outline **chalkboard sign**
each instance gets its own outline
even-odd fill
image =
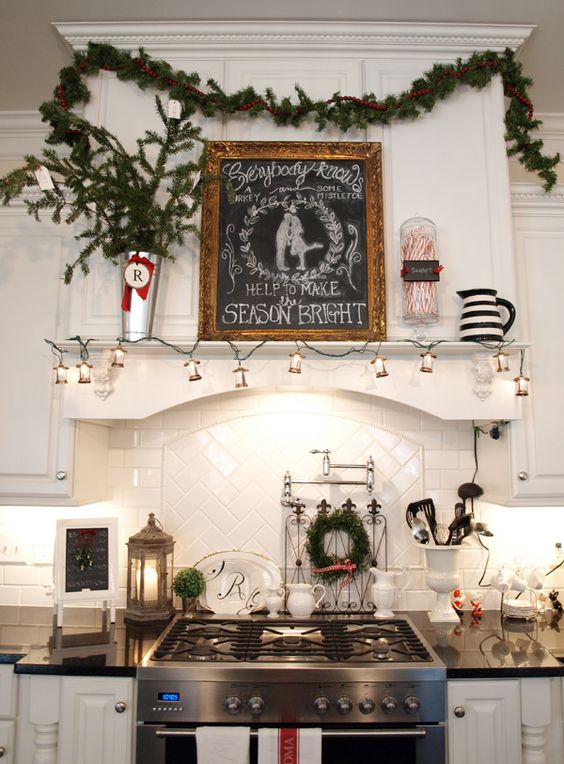
[[[109,579],[108,555],[109,551],[109,531],[107,527],[98,528],[90,527],[83,528],[66,528],[66,535],[65,592],[78,592],[87,589],[93,591],[104,591],[108,589]]]
[[[117,518],[105,518],[104,519],[70,520],[58,520],[55,547],[55,603],[59,605],[69,602],[92,601],[96,600],[115,601],[116,594],[117,546]]]
[[[199,337],[203,339],[385,339],[385,302],[380,143],[331,143],[209,142],[206,176],[222,178],[205,186],[202,229]]]

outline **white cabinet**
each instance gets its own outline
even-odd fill
[[[133,706],[133,679],[98,677],[64,677],[62,681],[62,690],[60,706],[60,728],[58,754],[59,764],[70,762],[74,764],[122,764],[132,761],[132,740],[134,723]]]
[[[448,704],[448,740],[449,764],[560,764],[563,760],[561,678],[535,677],[520,679],[464,680],[448,682],[447,694]]]
[[[564,276],[564,190],[561,186],[548,197],[535,187],[514,187],[513,204],[516,268],[518,276],[520,335],[530,346],[526,352],[524,371],[531,379],[530,396],[521,399],[522,419],[513,422],[499,442],[482,436],[479,443],[480,481],[490,502],[514,505],[564,505],[564,463],[560,441],[564,426],[564,408],[561,404],[561,389],[564,376],[564,355],[560,349],[564,319],[562,313],[562,283]],[[512,378],[519,372],[519,354],[512,352]]]
[[[21,687],[18,715],[17,764],[33,764],[37,761],[48,764],[131,764],[133,755],[134,705],[134,680],[129,678],[95,677],[88,676],[72,677],[22,675],[20,679]]]
[[[448,702],[448,740],[449,764],[521,764],[521,724],[519,680],[463,680],[448,682],[447,698]]]
[[[13,672],[13,665],[6,665],[0,666],[0,756],[3,764],[15,764],[15,740],[17,688],[17,678]]]
[[[57,342],[64,333],[63,324],[68,289],[60,278],[64,263],[72,259],[72,237],[68,226],[57,226],[44,220],[39,224],[28,215],[22,203],[0,209],[0,340],[3,361],[0,384],[0,504],[65,503],[81,489],[74,468],[75,439],[79,436],[88,440],[89,448],[98,454],[104,451],[107,429],[90,424],[88,434],[62,415],[63,385],[54,386],[51,367],[57,364],[44,338]],[[97,487],[98,495],[84,496],[84,501],[104,498]],[[65,362],[68,367],[77,362],[73,360]]]

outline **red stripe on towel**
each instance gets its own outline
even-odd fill
[[[299,733],[297,729],[293,728],[281,728],[279,734],[279,764],[299,764]]]

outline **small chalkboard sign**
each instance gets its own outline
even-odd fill
[[[69,520],[58,520],[55,548],[55,560],[54,575],[55,579],[54,596],[58,614],[62,613],[61,606],[66,603],[75,603],[87,601],[102,601],[111,603],[113,612],[117,595],[116,586],[117,554],[117,518],[105,518],[103,519]]]

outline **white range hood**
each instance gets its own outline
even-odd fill
[[[504,133],[504,100],[502,84],[496,79],[482,90],[463,89],[414,122],[339,134],[335,129],[319,133],[314,125],[279,129],[268,120],[207,120],[203,127],[208,138],[230,140],[371,140],[382,143],[387,338],[379,350],[388,360],[389,377],[377,380],[370,365],[374,352],[331,358],[304,349],[303,374],[288,374],[288,354],[296,349],[294,342],[268,342],[245,361],[250,388],[294,389],[303,387],[356,391],[419,409],[444,419],[488,420],[520,418],[521,401],[514,396],[513,374],[492,374],[491,384],[477,381],[478,360],[494,353],[478,345],[455,342],[460,302],[455,293],[464,288],[495,287],[504,298],[516,300],[509,179]],[[296,81],[316,98],[339,91],[357,96],[372,91],[379,97],[402,90],[435,63],[469,57],[475,51],[518,49],[530,35],[532,26],[467,24],[322,22],[224,22],[135,22],[55,23],[56,29],[72,48],[83,51],[89,41],[106,42],[125,50],[142,46],[153,57],[167,59],[173,67],[215,77],[228,93],[249,84],[261,91],[268,85],[290,96]],[[188,383],[183,356],[158,344],[129,346],[125,369],[105,371],[111,346],[120,333],[116,299],[118,291],[102,267],[87,278],[70,288],[67,335],[102,338],[89,344],[91,360],[98,369],[98,387],[108,384],[112,393],[105,398],[96,394],[95,385],[68,384],[64,393],[64,415],[74,419],[140,419],[186,402],[234,390],[234,353],[227,343],[201,343],[197,350],[202,380]],[[429,341],[448,340],[435,346],[435,373],[420,373],[420,348],[407,341],[413,328],[402,324],[399,231],[402,221],[416,214],[432,217],[437,226],[440,257],[446,268],[441,272],[439,323],[431,327]],[[180,254],[160,289],[156,335],[188,350],[197,334],[199,258],[197,248]],[[137,87],[120,82],[112,72],[89,80],[92,96],[84,115],[114,130],[129,130],[128,141],[148,124],[153,110],[151,93],[142,97]],[[326,353],[339,354],[354,343],[313,343]],[[243,359],[254,343],[236,343]],[[512,367],[515,372],[520,346],[512,345]],[[513,336],[520,337],[519,312]]]

